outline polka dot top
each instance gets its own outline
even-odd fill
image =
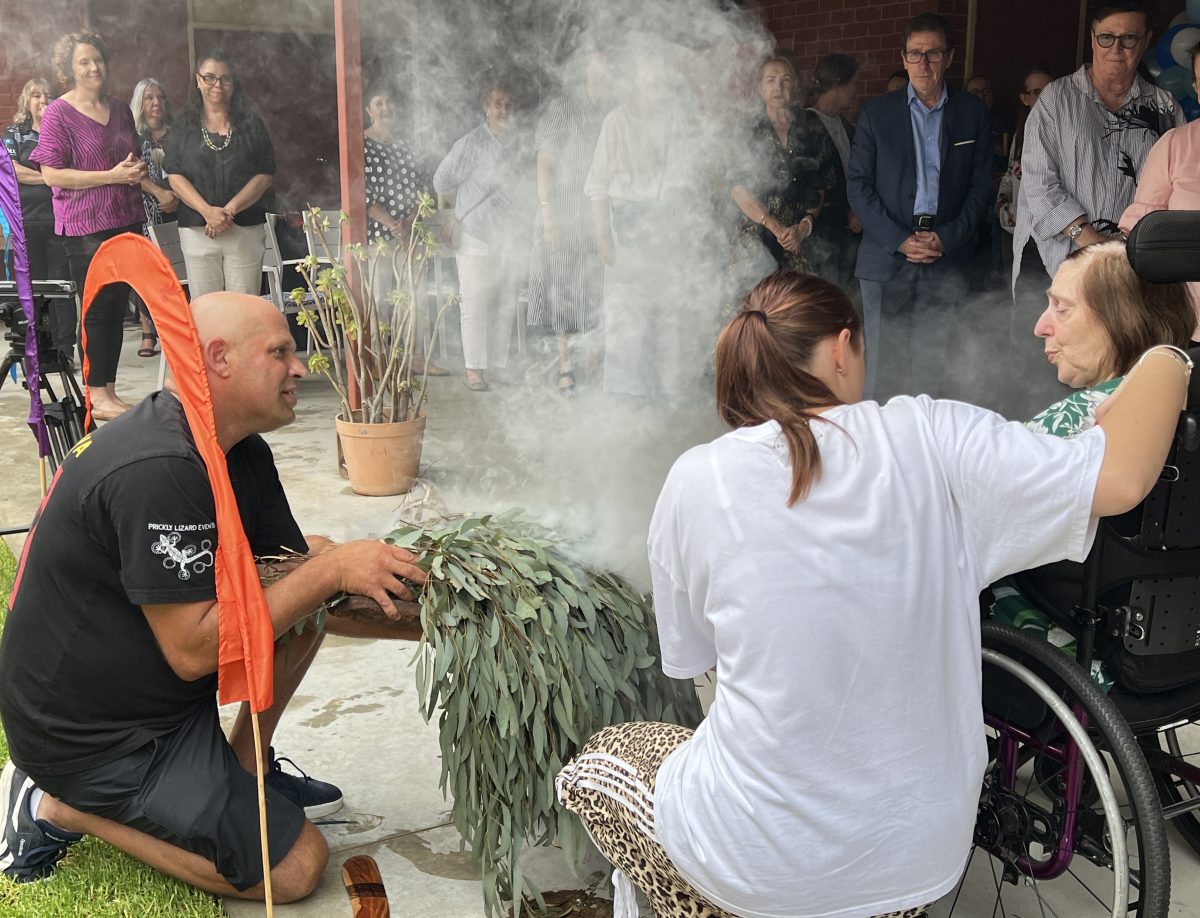
[[[379,205],[396,219],[403,219],[416,209],[418,194],[422,191],[429,191],[429,180],[418,168],[415,156],[410,146],[401,139],[387,145],[365,136],[365,167],[364,171],[367,206]],[[387,228],[375,220],[368,218],[368,240],[373,241],[381,238],[390,239],[391,235]]]

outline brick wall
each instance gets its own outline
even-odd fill
[[[187,4],[182,2],[162,2],[158,0],[89,0],[90,25],[104,37],[110,50],[108,92],[128,103],[137,82],[149,76],[162,84],[175,111],[186,104],[191,81],[191,70],[187,52]]]
[[[939,11],[939,0],[791,0],[765,0],[760,7],[766,27],[774,34],[779,45],[794,51],[802,82],[822,56],[835,52],[852,54],[862,62],[860,73],[860,90],[864,98],[884,91],[888,76],[902,66],[900,55],[904,27],[911,18],[919,13]]]
[[[39,0],[27,3],[10,0],[0,0],[0,81],[0,125],[10,121],[23,85],[32,77],[43,77],[53,82],[50,64],[50,55],[53,44],[63,33],[83,27],[87,19],[86,4],[77,0]]]

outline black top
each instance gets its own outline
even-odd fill
[[[199,705],[215,704],[216,673],[187,683],[169,667],[139,606],[215,599],[214,561],[217,539],[214,504],[208,477],[177,398],[162,392],[147,397],[134,410],[78,442],[63,464],[26,543],[11,610],[0,643],[0,714],[14,761],[31,774],[69,774],[115,760],[174,728]],[[283,546],[305,552],[306,544],[289,508],[268,445],[254,435],[237,444],[226,457],[249,545],[256,554],[277,554]]]
[[[786,226],[796,225],[806,213],[824,200],[824,193],[835,183],[839,156],[818,115],[805,109],[794,109],[786,143],[781,143],[770,120],[764,112],[750,127],[747,147],[741,167],[744,171],[740,183],[751,190],[770,214]],[[781,267],[790,267],[791,257],[768,229],[745,219],[742,229],[756,233]]]
[[[18,188],[24,225],[53,225],[54,219],[52,204],[52,189],[46,185],[33,185],[21,183]],[[32,128],[32,119],[27,119],[23,124],[11,124],[4,129],[3,141],[8,154],[16,163],[40,172],[40,165],[31,162],[29,158],[39,141],[39,133]]]
[[[255,112],[247,112],[243,123],[234,126],[231,139],[228,135],[207,134],[216,151],[205,144],[199,120],[192,115],[173,124],[162,170],[168,175],[177,174],[187,179],[211,206],[224,206],[257,174],[275,174],[276,166],[273,146],[261,118]],[[265,206],[261,199],[234,217],[235,225],[252,226],[265,223]],[[179,227],[204,227],[205,219],[181,201],[177,214]]]

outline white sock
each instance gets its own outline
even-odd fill
[[[45,792],[39,788],[34,788],[29,795],[29,807],[30,815],[37,820],[38,808]]]

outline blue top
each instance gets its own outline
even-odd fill
[[[938,214],[939,186],[941,166],[941,153],[940,144],[944,110],[949,95],[944,84],[937,104],[931,110],[921,102],[910,82],[907,93],[916,157],[916,174],[917,186],[914,214]]]

